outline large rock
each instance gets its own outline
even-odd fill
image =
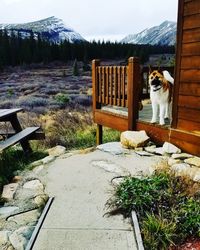
[[[168,142],[165,142],[163,145],[163,150],[165,153],[172,154],[176,154],[181,153],[181,150],[179,148],[172,144]]]
[[[44,187],[42,183],[37,179],[34,179],[36,180],[32,180],[27,182],[23,185],[23,188],[28,189],[34,190],[37,191],[43,191],[44,189]]]
[[[24,227],[21,227],[13,232],[9,237],[9,239],[11,243],[15,250],[24,250],[28,242],[28,240],[31,236],[33,228],[26,226],[22,226]]]
[[[185,163],[180,163],[178,164],[174,164],[171,168],[172,172],[173,170],[175,174],[177,176],[186,176],[190,177],[190,173],[191,169],[190,165]]]
[[[66,148],[63,146],[58,145],[54,147],[47,150],[50,156],[55,156],[56,157],[61,155],[65,153],[66,152]]]
[[[9,201],[13,199],[14,198],[14,194],[16,193],[17,188],[19,184],[17,183],[10,183],[12,184],[5,185],[3,188],[3,190],[1,198],[6,199],[4,200]]]
[[[121,137],[120,140],[122,145],[126,148],[134,148],[141,147],[145,146],[147,142],[148,142],[150,138],[147,135],[145,131],[126,131],[121,133]]]
[[[195,166],[198,167],[200,167],[200,157],[192,157],[194,158],[189,158],[184,160],[184,162]]]
[[[34,199],[34,203],[39,207],[44,207],[48,199],[48,195],[44,194],[42,195],[37,195]]]
[[[1,246],[2,246],[7,243],[9,238],[9,234],[12,232],[8,231],[0,231],[0,248],[1,250]]]

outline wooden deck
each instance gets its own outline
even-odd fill
[[[171,126],[174,118],[164,126],[157,124],[150,124],[152,112],[150,104],[145,105],[142,111],[139,111],[139,105],[141,85],[141,73],[138,59],[134,58],[130,58],[127,66],[104,66],[100,66],[100,62],[95,60],[93,62],[92,74],[93,88],[93,113],[94,121],[97,125],[97,144],[102,144],[102,132],[103,134],[102,126],[109,127],[120,131],[133,130],[145,130],[150,137],[157,143],[161,144],[166,141],[173,143],[185,151],[193,154],[200,155],[200,129],[196,131],[179,129]],[[173,110],[175,104],[173,101]]]

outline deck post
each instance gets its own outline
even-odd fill
[[[138,118],[138,114],[139,106],[138,108],[139,99],[140,79],[140,70],[139,59],[135,57],[130,57],[128,60],[128,94],[127,92],[128,98],[128,130],[136,130],[136,121]]]
[[[97,67],[100,66],[100,60],[94,59],[92,62],[92,78],[93,100],[93,119],[95,123],[95,110],[101,108],[101,104],[98,101],[98,88],[99,88],[97,72]],[[102,125],[98,124],[97,123],[96,136],[96,143],[97,145],[102,144],[103,140],[103,130]]]

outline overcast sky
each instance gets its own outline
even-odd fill
[[[158,25],[166,20],[173,21],[177,21],[177,10],[178,0],[169,0],[165,1],[161,0],[0,0],[0,23],[20,23],[34,21],[51,16],[55,16],[62,19],[66,25],[72,28],[79,33],[85,38],[89,40],[96,39],[112,40],[122,39],[127,35],[137,33],[143,30],[143,29]]]

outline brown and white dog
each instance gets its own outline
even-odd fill
[[[160,125],[164,125],[165,123],[165,119],[169,119],[169,108],[171,100],[172,90],[172,86],[174,82],[174,80],[171,76],[168,71],[165,71],[155,70],[150,72],[149,77],[150,93],[150,97],[152,105],[152,118],[151,123],[157,123],[158,113],[159,111],[159,121]]]

